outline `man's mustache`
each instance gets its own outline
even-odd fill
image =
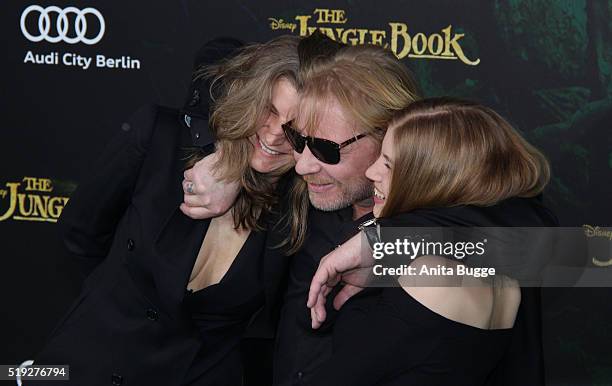
[[[306,183],[320,185],[328,184],[332,184],[336,181],[332,179],[323,179],[318,177],[307,175],[306,176],[302,176],[303,179]]]

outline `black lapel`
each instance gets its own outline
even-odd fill
[[[205,235],[210,220],[194,220],[183,214],[179,207],[183,200],[183,191],[182,184],[185,161],[181,151],[175,151],[171,174],[170,183],[165,190],[166,194],[159,197],[160,211],[164,212],[162,224],[157,232],[152,250],[155,255],[151,257],[158,263],[158,268],[153,273],[161,306],[168,310],[170,315],[177,315],[177,309],[180,305],[194,264]],[[183,127],[178,145],[179,149],[190,143],[189,133]]]
[[[191,272],[210,222],[209,220],[194,220],[186,216],[180,209],[176,207],[155,241],[153,251],[160,267],[155,273],[155,281],[159,287],[160,300],[171,315],[176,314],[176,308],[179,307],[185,292]]]

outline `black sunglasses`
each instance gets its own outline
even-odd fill
[[[340,161],[340,149],[366,136],[366,134],[360,134],[345,141],[339,144],[335,142],[325,139],[303,135],[297,131],[291,126],[292,122],[291,121],[281,125],[287,139],[294,150],[301,154],[306,146],[307,145],[314,156],[323,163],[332,164],[338,164]]]

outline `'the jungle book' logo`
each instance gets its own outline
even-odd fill
[[[53,194],[55,189],[53,180],[46,178],[24,177],[21,182],[9,182],[5,183],[6,189],[0,189],[0,221],[9,220],[56,222],[60,215],[69,198],[61,195]],[[71,185],[65,189],[59,189],[67,191],[74,189]]]
[[[312,15],[298,15],[291,20],[268,18],[271,30],[287,30],[293,33],[297,32],[301,36],[309,36],[317,29],[334,40],[349,44],[374,44],[389,48],[400,59],[405,57],[416,58],[459,60],[465,64],[474,66],[480,64],[480,59],[471,59],[466,56],[460,43],[465,34],[461,33],[454,33],[452,25],[441,28],[440,32],[427,35],[421,32],[410,35],[407,23],[395,22],[388,22],[389,30],[379,30],[360,28],[348,28],[344,26],[348,21],[345,10],[335,9],[315,9]],[[314,20],[315,26],[310,25]]]

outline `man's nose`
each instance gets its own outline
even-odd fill
[[[301,154],[294,150],[294,157],[296,161],[295,169],[298,174],[303,175],[313,174],[318,173],[321,169],[321,163],[311,152],[308,146],[305,146],[303,151]]]

